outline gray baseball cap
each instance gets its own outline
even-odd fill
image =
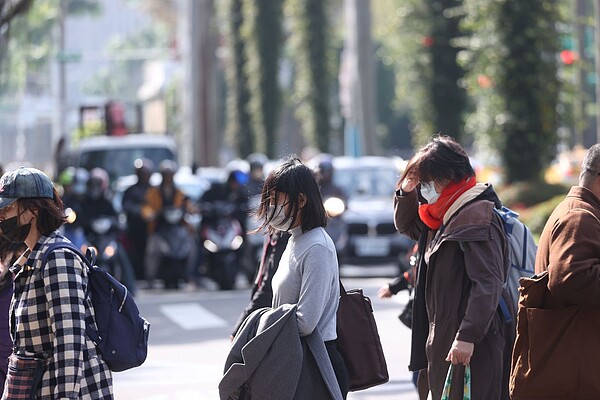
[[[47,198],[51,199],[54,197],[53,184],[48,176],[38,169],[25,167],[21,167],[15,170],[7,172],[0,178],[0,209],[9,205],[19,198]]]

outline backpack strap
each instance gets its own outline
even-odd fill
[[[495,213],[501,220],[502,228],[505,234],[505,239],[507,234],[512,234],[512,227],[507,223],[507,219],[506,215],[510,213],[513,217],[518,218],[518,214],[504,206],[499,209],[494,206],[493,209]],[[513,322],[513,316],[507,303],[504,297],[504,292],[505,288],[503,286],[503,292],[500,297],[498,307],[501,312],[502,316],[504,317],[505,323],[509,324]],[[523,265],[525,261],[527,249],[526,240],[523,241],[525,244],[522,257],[523,257],[523,261],[521,265]],[[509,271],[507,270],[506,276],[504,284],[505,284],[509,278]],[[525,227],[524,234],[524,240],[527,235],[527,227]],[[510,264],[510,260],[506,260],[506,264]],[[507,266],[510,268],[510,265]]]
[[[89,272],[93,271],[93,265],[95,264],[96,254],[94,250],[90,248],[86,251],[87,255],[84,255],[73,243],[65,241],[59,241],[50,244],[42,258],[42,264],[41,271],[45,267],[48,255],[53,251],[57,249],[64,248],[71,250],[82,260],[87,267]],[[100,343],[101,339],[99,332],[95,329],[91,327],[86,323],[86,327],[85,332],[94,344]],[[90,284],[88,278],[88,283],[86,287],[85,296],[86,299],[90,299]],[[97,324],[95,317],[93,322]]]
[[[96,256],[94,250],[90,249],[86,251],[87,255],[83,255],[83,254],[73,243],[65,241],[58,241],[50,244],[46,250],[42,258],[42,265],[40,271],[42,271],[45,266],[47,262],[47,258],[51,252],[57,249],[64,248],[68,249],[75,253],[84,263],[87,267],[90,272],[94,264]],[[89,294],[89,282],[86,287],[86,291],[85,296],[87,298]]]

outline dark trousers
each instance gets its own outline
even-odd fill
[[[331,341],[326,341],[325,345],[334,370],[340,389],[344,399],[346,399],[349,387],[349,377],[345,363],[343,358],[337,347],[337,343],[336,339]]]

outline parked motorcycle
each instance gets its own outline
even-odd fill
[[[185,223],[186,215],[184,211],[178,207],[166,206],[163,210],[156,227],[156,233],[159,239],[157,243],[159,256],[158,278],[164,281],[165,288],[170,289],[177,289],[182,281],[187,277],[186,273],[190,257],[193,252],[193,248],[194,244],[193,239]]]
[[[203,217],[200,232],[200,238],[205,254],[205,263],[208,277],[215,281],[220,290],[229,290],[234,288],[241,261],[241,253],[244,242],[244,234],[241,224],[236,218],[236,204],[227,201],[204,202],[201,206]]]

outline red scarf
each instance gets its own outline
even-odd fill
[[[436,230],[440,228],[445,214],[457,198],[461,196],[465,192],[475,186],[476,182],[475,175],[462,181],[448,184],[442,191],[437,201],[432,204],[420,204],[418,211],[421,219],[429,228]]]

